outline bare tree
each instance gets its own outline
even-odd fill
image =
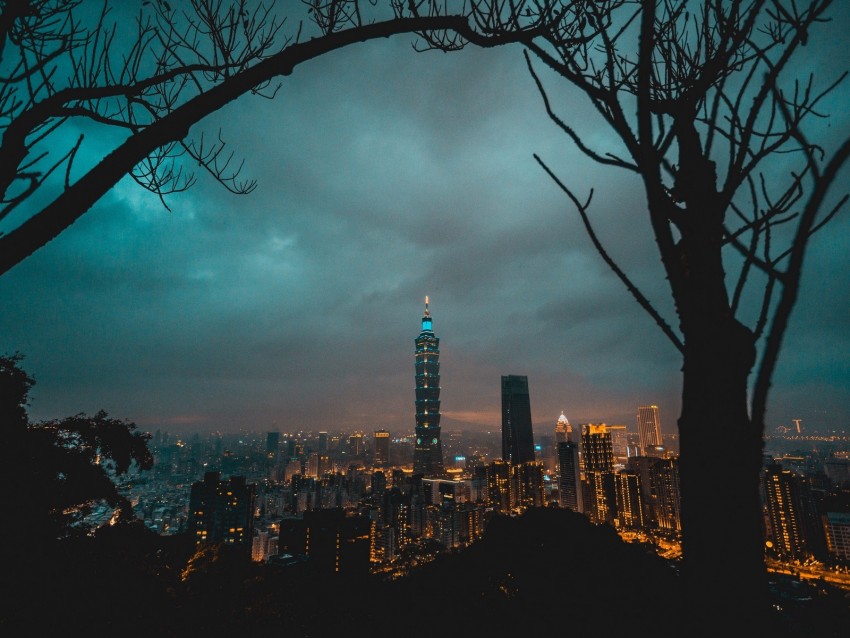
[[[456,49],[470,43],[484,47],[522,41],[549,115],[589,159],[639,176],[646,192],[646,208],[678,316],[675,326],[660,314],[604,249],[592,225],[590,198],[582,199],[537,157],[574,204],[601,255],[683,356],[683,408],[679,419],[686,617],[692,635],[715,635],[736,626],[756,633],[768,613],[759,487],[765,415],[770,380],[797,295],[808,239],[837,213],[847,197],[829,197],[829,190],[850,152],[850,139],[828,151],[811,142],[803,125],[818,115],[819,103],[844,76],[830,79],[819,90],[811,77],[797,83],[787,79],[794,57],[823,23],[831,0],[755,0],[484,0],[478,2],[305,0],[306,18],[279,17],[266,5],[240,0],[145,1],[129,34],[113,26],[107,4],[93,16],[88,3],[53,0],[8,0],[0,3],[0,129],[0,218],[24,220],[0,238],[0,275],[64,231],[127,173],[160,197],[190,187],[195,178],[185,166],[200,166],[231,191],[245,194],[254,188],[221,140],[190,137],[191,126],[245,93],[272,97],[298,64],[354,43],[405,33],[418,35],[423,48]],[[538,70],[541,64],[584,93],[624,146],[619,156],[593,148],[577,127],[555,111]],[[83,138],[57,149],[64,127],[73,122],[124,133],[105,158],[85,167],[79,158]],[[733,442],[720,451],[705,445],[705,435],[721,425]]]
[[[484,47],[499,46],[539,32],[553,19],[551,12],[542,13],[525,0],[511,4],[515,11],[493,10],[492,3],[413,1],[303,0],[295,5],[299,15],[277,15],[272,4],[250,0],[143,0],[136,15],[122,21],[115,13],[131,11],[126,5],[111,7],[107,1],[94,10],[91,2],[54,0],[6,0],[0,3],[0,215],[13,229],[0,236],[0,275],[10,269],[70,226],[126,174],[165,201],[167,195],[189,188],[197,178],[188,166],[200,167],[233,193],[250,193],[256,184],[241,175],[241,164],[225,146],[222,133],[214,139],[190,137],[190,127],[245,93],[270,98],[284,86],[280,81],[301,63],[356,43],[405,33],[418,35],[425,46],[452,50],[470,43]],[[109,153],[92,165],[85,165],[79,152],[85,141],[82,134],[68,144],[69,131],[83,129],[103,144],[116,139]]]
[[[808,242],[844,205],[848,196],[827,196],[850,151],[850,138],[828,150],[817,145],[804,127],[818,117],[822,101],[846,76],[793,78],[793,63],[827,20],[831,1],[757,0],[607,0],[583,3],[586,13],[527,43],[526,58],[549,116],[589,159],[639,176],[646,195],[646,207],[623,212],[623,229],[647,213],[675,307],[677,323],[673,326],[632,282],[601,243],[592,223],[591,200],[560,179],[541,157],[535,157],[573,203],[599,253],[681,353],[683,360],[682,412],[679,419],[685,613],[688,635],[718,636],[734,627],[756,636],[767,617],[768,595],[759,489],[768,390],[797,293]],[[622,144],[620,155],[602,151],[583,138],[580,127],[552,105],[540,65],[583,92]],[[707,444],[708,433],[723,432],[723,449]]]

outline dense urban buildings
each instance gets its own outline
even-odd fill
[[[654,542],[669,556],[675,555],[681,529],[678,457],[668,450],[660,457],[632,453],[625,459],[613,450],[611,433],[617,428],[601,423],[580,424],[581,440],[557,440],[557,423],[539,452],[545,459],[551,446],[553,462],[514,464],[501,458],[501,433],[442,432],[447,455],[465,460],[438,478],[414,473],[414,436],[383,437],[384,429],[370,432],[281,432],[278,450],[269,449],[270,438],[265,431],[254,436],[194,435],[183,438],[159,432],[150,440],[156,463],[152,471],[133,477],[130,496],[137,513],[149,527],[162,534],[190,531],[199,542],[224,542],[247,550],[255,560],[284,566],[308,560],[330,571],[403,573],[414,559],[418,564],[434,556],[435,548],[461,548],[480,539],[493,515],[515,515],[529,508],[558,506],[576,511],[595,523],[612,525],[624,538]],[[766,456],[762,479],[768,559],[802,565],[817,561],[831,565],[850,562],[850,451],[848,445],[814,448],[817,443],[805,443],[808,452],[778,448]],[[307,544],[306,535],[315,528],[315,544]],[[385,442],[389,448],[389,464],[382,462]],[[325,516],[311,513],[334,510]]]
[[[197,433],[183,440],[157,431],[151,445],[156,461],[148,487],[142,477],[134,477],[132,501],[140,518],[162,535],[188,531],[198,543],[221,543],[247,552],[255,561],[285,566],[308,561],[325,573],[390,573],[394,576],[434,558],[438,552],[462,548],[480,539],[493,516],[516,516],[532,508],[561,507],[583,515],[594,524],[612,526],[625,538],[654,542],[669,557],[675,557],[682,528],[678,454],[663,439],[657,405],[639,406],[636,432],[623,425],[580,423],[577,442],[564,412],[535,445],[528,377],[517,375],[501,376],[501,429],[499,433],[441,432],[439,345],[426,296],[420,334],[415,340],[415,434],[393,437],[389,430],[364,428],[337,432],[270,432],[229,440],[219,434],[204,442]],[[838,564],[850,560],[850,451],[847,446],[819,455],[784,453],[766,454],[761,478],[767,555],[770,560]],[[451,464],[444,465],[444,447]]]
[[[421,321],[421,332],[415,340],[415,428],[414,473],[429,477],[443,477],[444,469],[440,423],[440,394],[439,339],[433,331],[433,323],[429,308],[429,299],[426,295],[424,314]]]

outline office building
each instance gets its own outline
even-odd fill
[[[641,497],[640,476],[637,471],[629,470],[623,470],[615,474],[616,516],[616,526],[621,529],[636,530],[642,530],[646,528],[647,523],[643,501]]]
[[[363,437],[362,433],[357,432],[350,435],[348,440],[349,442],[349,450],[352,456],[359,456],[364,452]]]
[[[642,406],[638,408],[637,416],[639,443],[642,455],[650,456],[654,456],[658,455],[658,450],[663,444],[661,430],[659,411],[658,407],[654,405]]]
[[[421,332],[415,340],[415,422],[414,474],[419,474],[429,478],[441,478],[444,474],[444,469],[440,430],[440,392],[439,339],[433,331],[433,324],[429,308],[429,299],[426,295],[424,314],[421,321]]]
[[[681,533],[681,499],[678,456],[668,458],[652,458],[649,470],[650,480],[650,492],[655,495],[655,511],[653,515],[659,529],[669,532]]]
[[[542,462],[536,461],[531,461],[511,467],[513,486],[513,491],[516,495],[516,506],[522,509],[526,509],[534,507],[543,507],[545,503],[544,471]]]
[[[616,501],[613,446],[611,433],[606,424],[583,424],[581,437],[584,466],[584,472],[587,483],[587,498],[585,504],[585,512],[591,520],[597,523],[607,522],[613,524],[616,516]]]
[[[512,487],[511,471],[509,462],[499,459],[491,462],[487,467],[487,492],[488,498],[487,502],[489,506],[502,513],[509,514],[514,505],[514,495]]]
[[[581,475],[579,461],[579,447],[577,443],[570,441],[565,441],[557,443],[559,506],[580,513],[584,512]]]
[[[850,561],[850,512],[834,511],[827,511],[823,516],[827,548],[830,558],[837,561]]]
[[[378,430],[374,432],[374,463],[375,467],[385,467],[389,466],[390,434],[387,430]]]
[[[501,377],[502,423],[502,459],[514,465],[535,461],[528,380],[527,376],[509,375]]]

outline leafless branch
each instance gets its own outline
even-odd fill
[[[589,237],[597,252],[613,272],[623,283],[642,308],[649,314],[676,348],[681,352],[684,350],[684,345],[678,336],[639,289],[634,285],[625,273],[610,256],[599,240],[597,235],[590,222],[587,211],[594,192],[591,190],[586,202],[581,203],[573,193],[551,170],[538,155],[534,153],[534,158],[549,176],[570,199],[578,211]]]

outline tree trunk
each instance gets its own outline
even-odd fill
[[[682,498],[683,559],[682,574],[685,590],[684,635],[717,637],[736,629],[746,635],[759,635],[765,630],[769,612],[759,485],[762,454],[762,433],[754,433],[747,409],[747,380],[754,362],[755,349],[752,332],[730,317],[719,325],[710,318],[692,321],[685,342],[682,413],[678,423],[680,436],[680,475]]]

